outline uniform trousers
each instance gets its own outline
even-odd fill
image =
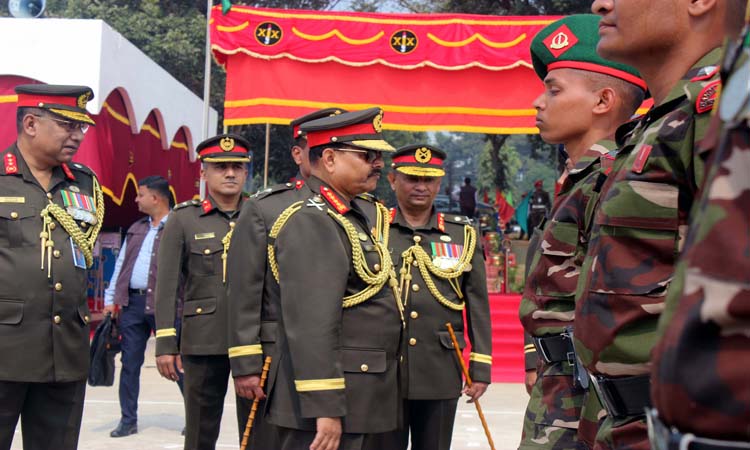
[[[124,425],[137,424],[137,415],[141,368],[144,362],[147,343],[150,336],[155,329],[155,320],[153,312],[146,314],[146,295],[130,294],[128,306],[123,307],[118,317],[118,324],[120,328],[121,340],[121,368],[119,386],[119,400],[121,408],[121,420]],[[177,383],[181,391],[183,390],[182,373]],[[176,324],[178,329],[180,324]]]
[[[370,434],[348,433],[343,433],[341,437],[340,444],[338,450],[391,450],[387,443],[391,442],[391,433],[376,433]],[[316,435],[316,431],[309,431],[278,427],[280,444],[278,448],[281,450],[308,450]]]
[[[184,387],[186,414],[185,450],[214,450],[219,434],[221,418],[230,374],[230,363],[227,355],[182,355],[185,380]],[[236,396],[237,414],[240,442],[249,413],[252,401]],[[248,448],[261,450],[263,448],[255,445]],[[256,420],[262,415],[259,411],[256,415]]]
[[[21,418],[23,445],[24,450],[73,450],[77,449],[83,409],[86,385],[86,380],[72,382],[50,383],[35,383],[0,381],[0,450],[10,450],[19,416]]]
[[[411,450],[450,450],[458,398],[453,399],[433,400],[404,400],[404,415],[405,427],[390,434],[387,445],[382,447],[395,450],[406,450],[409,444],[409,436],[411,436]]]

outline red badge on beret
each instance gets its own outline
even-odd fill
[[[578,43],[578,39],[568,27],[564,24],[549,35],[543,42],[547,48],[555,58],[559,57]]]

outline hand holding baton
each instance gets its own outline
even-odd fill
[[[253,401],[246,425],[243,435],[240,450],[246,450],[248,443],[251,430],[259,404],[260,398],[256,396]],[[266,356],[262,370],[259,387],[263,389],[266,381],[271,362],[271,356]]]
[[[455,353],[460,365],[467,384],[470,388],[473,383],[470,377],[466,366],[454,331],[451,323],[446,323],[446,325],[450,335]],[[477,398],[474,402],[476,408],[490,446],[491,450],[495,450],[494,443],[491,436],[490,431],[478,400]]]

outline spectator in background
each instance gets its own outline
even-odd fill
[[[549,212],[551,207],[551,200],[548,192],[543,189],[543,180],[538,180],[534,182],[535,190],[531,194],[529,205],[529,211],[527,231],[530,237],[532,235],[535,228],[542,224]]]
[[[137,408],[140,371],[144,361],[146,345],[151,333],[155,330],[154,305],[154,292],[157,267],[157,253],[162,232],[173,203],[167,180],[160,176],[149,176],[139,181],[136,201],[139,211],[148,215],[136,221],[129,229],[118,256],[112,278],[105,294],[105,311],[117,316],[121,333],[122,365],[119,384],[119,398],[121,409],[121,418],[117,427],[110,433],[110,437],[122,437],[137,433]],[[178,383],[182,391],[182,380]],[[118,313],[116,305],[122,308]],[[181,366],[177,372],[182,373]]]
[[[461,187],[459,199],[461,214],[474,219],[476,207],[476,193],[477,191],[475,187],[471,185],[471,179],[467,176],[464,181],[465,185]]]

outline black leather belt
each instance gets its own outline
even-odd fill
[[[572,340],[566,332],[561,334],[538,337],[533,337],[534,345],[538,353],[545,362],[549,364],[567,361],[571,364],[575,364],[575,354]]]
[[[611,378],[590,374],[590,378],[600,400],[610,416],[616,419],[641,416],[645,414],[646,408],[650,407],[650,375],[645,375]]]
[[[698,437],[692,434],[684,434],[680,432],[674,427],[670,427],[663,423],[659,417],[656,409],[650,409],[646,415],[647,419],[649,440],[653,450],[750,450],[750,442],[728,441]]]
[[[134,295],[145,296],[147,293],[147,289],[137,289],[129,288],[128,290],[128,294],[130,295]]]

